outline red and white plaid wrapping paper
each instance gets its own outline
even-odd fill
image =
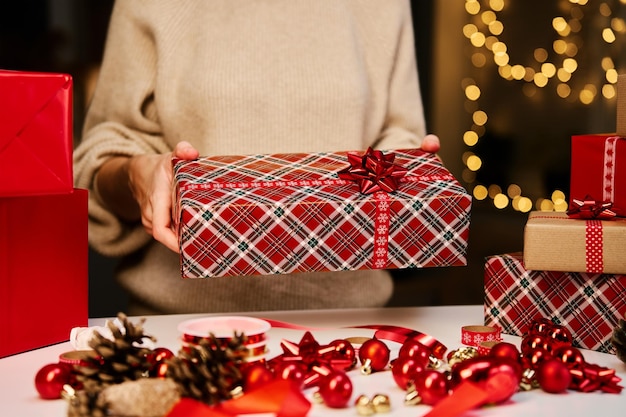
[[[177,161],[174,165],[175,179],[174,206],[180,245],[182,276],[186,278],[278,274],[298,272],[401,268],[465,265],[471,198],[435,155],[416,150],[397,150],[395,163],[409,169],[397,190],[390,193],[361,194],[356,183],[338,178],[337,172],[349,166],[345,152],[276,154],[207,157],[192,161]]]
[[[607,201],[613,203],[611,210],[615,212],[617,216],[626,217],[626,139],[613,135],[582,135],[572,136],[571,143],[570,205],[574,199],[583,200],[588,196],[597,201]]]
[[[522,252],[488,257],[485,266],[485,290],[484,313],[485,326],[501,326],[503,334],[523,336],[531,322],[537,318],[546,318],[569,329],[573,336],[573,344],[578,347],[609,353],[613,350],[610,341],[612,331],[626,310],[626,275],[596,274],[525,270]]]

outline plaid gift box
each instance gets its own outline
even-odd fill
[[[209,157],[191,161],[175,161],[174,217],[179,235],[182,276],[189,278],[289,273],[311,271],[324,271],[465,265],[471,198],[435,156],[418,150],[402,150],[391,153],[395,156],[393,165],[406,170],[395,191],[364,194],[354,181],[340,178],[338,173],[350,167],[346,152],[277,154]]]
[[[0,198],[0,318],[0,357],[25,351],[68,340],[72,327],[86,327],[88,316],[88,285],[87,190],[75,189],[72,193],[22,197]]]
[[[626,219],[616,218],[609,220],[584,219],[570,218],[565,212],[549,212],[533,211],[529,215],[524,234],[524,263],[526,268],[530,270],[541,270],[595,273],[626,274],[626,258],[623,253],[626,246]]]
[[[569,329],[573,336],[573,344],[579,347],[607,353],[612,351],[610,340],[612,331],[626,310],[626,275],[595,274],[541,271],[529,271],[524,266],[522,252],[488,257],[485,266],[485,288],[484,317],[485,325],[501,327],[504,334],[523,336],[534,318],[546,318]]]
[[[59,193],[70,194],[73,189],[72,150],[72,97],[73,85],[71,76],[64,74],[28,72],[0,70],[0,196],[21,196]]]

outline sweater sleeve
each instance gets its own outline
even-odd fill
[[[132,1],[116,2],[111,18],[104,56],[96,89],[84,123],[82,139],[74,153],[74,166],[75,186],[90,190],[89,209],[89,240],[92,247],[106,256],[121,256],[135,251],[150,241],[152,237],[144,231],[140,222],[132,224],[123,222],[113,214],[99,198],[94,179],[100,167],[110,156],[123,155],[130,156],[139,154],[164,153],[170,150],[161,133],[154,101],[154,88],[156,68],[156,56],[149,28],[144,24],[140,15],[140,4]]]
[[[399,16],[400,22],[395,53],[395,60],[389,79],[387,111],[383,128],[375,146],[379,149],[390,149],[417,148],[421,146],[422,138],[426,135],[426,130],[421,93],[419,85],[412,17],[409,0],[400,0]]]

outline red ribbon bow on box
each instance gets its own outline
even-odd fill
[[[567,212],[567,213],[570,218],[581,219],[590,219],[605,220],[610,219],[616,216],[616,213],[611,210],[613,203],[608,201],[599,202],[592,199],[590,195],[586,195],[584,200],[573,199],[570,207]]]
[[[355,181],[359,186],[360,192],[364,194],[371,194],[379,191],[392,192],[398,188],[398,179],[404,176],[408,170],[400,165],[394,164],[395,156],[394,152],[386,155],[380,150],[374,150],[370,147],[363,156],[355,152],[348,152],[347,156],[350,166],[338,172],[338,176],[342,179]]]

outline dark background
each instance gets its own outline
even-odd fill
[[[441,155],[453,173],[470,191],[476,183],[506,185],[513,182],[522,184],[534,198],[547,195],[553,188],[567,191],[569,174],[569,139],[571,134],[614,130],[614,102],[605,101],[590,107],[561,101],[545,92],[531,100],[520,93],[520,85],[509,83],[499,78],[490,67],[479,70],[468,64],[472,48],[463,40],[462,27],[470,20],[463,9],[463,2],[437,2],[433,0],[416,0],[412,3],[420,81],[429,131],[440,135],[442,142]],[[80,129],[103,49],[112,0],[85,1],[81,0],[46,1],[42,0],[4,1],[0,7],[0,68],[9,69],[71,73],[74,79],[75,143],[80,142]],[[483,267],[486,256],[523,250],[523,230],[527,215],[510,208],[498,209],[488,200],[473,202],[467,267],[394,271],[397,290],[391,302],[393,306],[416,305],[483,304]],[[558,7],[559,2],[521,1],[508,3],[508,9],[501,16],[507,23],[509,46],[526,53],[555,35],[550,25],[552,17],[562,12]],[[465,174],[461,161],[467,149],[460,139],[468,125],[465,99],[461,85],[465,76],[471,76],[483,86],[482,107],[489,109],[490,119],[487,132],[473,151],[483,158],[483,167],[470,182],[463,182]],[[110,316],[124,310],[127,299],[112,279],[116,260],[104,258],[90,250],[90,317]],[[450,124],[459,125],[458,132],[450,133]],[[597,14],[597,9],[589,7],[586,11]],[[451,67],[458,71],[449,77]],[[511,52],[512,59],[523,59]]]

